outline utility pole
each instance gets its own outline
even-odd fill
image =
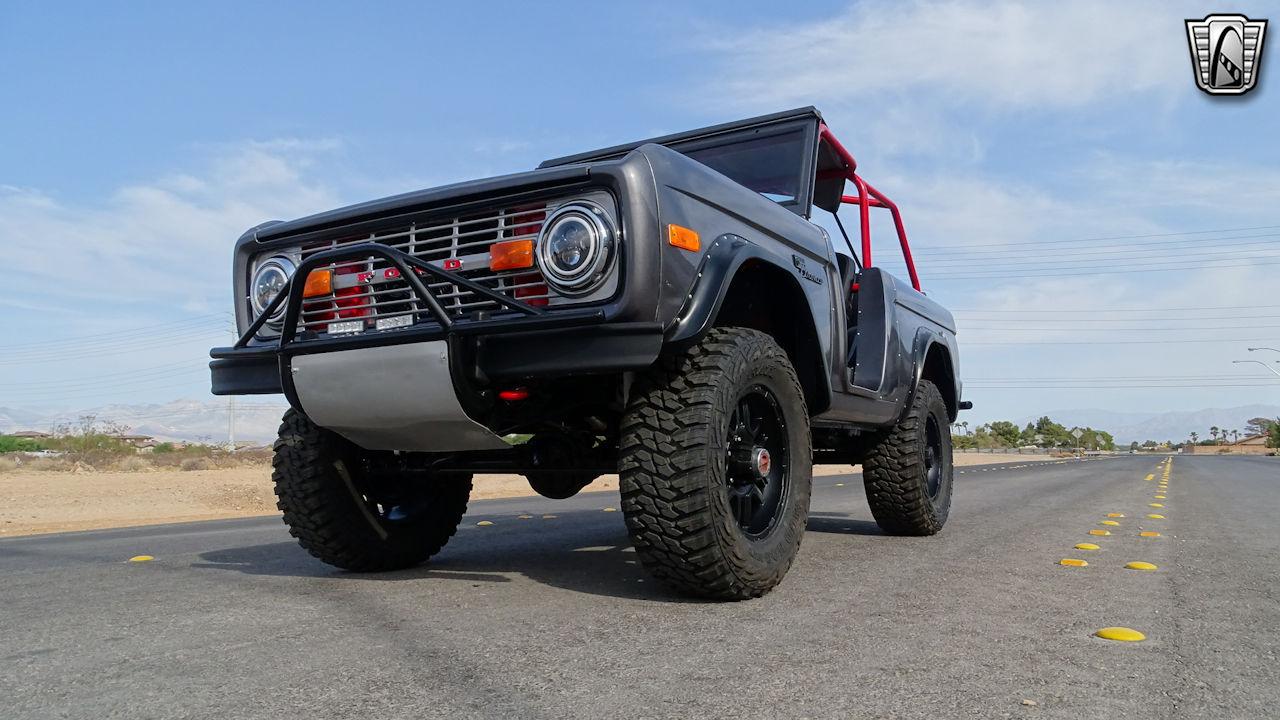
[[[228,395],[228,427],[227,431],[228,441],[228,451],[233,454],[236,450],[235,437],[235,395]],[[240,339],[234,325],[232,326],[233,344]]]

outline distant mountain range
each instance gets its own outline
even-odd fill
[[[94,415],[99,423],[112,422],[130,427],[130,432],[154,436],[159,439],[225,443],[228,437],[228,400],[180,400],[167,403],[138,405],[116,404],[89,408],[40,411],[17,408],[0,407],[0,433],[27,430],[49,431],[63,423],[75,425],[81,416]],[[237,398],[235,415],[235,438],[237,442],[268,443],[275,439],[281,416],[287,407],[282,400],[259,398]]]
[[[1209,429],[1214,426],[1227,430],[1244,430],[1247,421],[1257,417],[1280,418],[1280,406],[1256,404],[1229,408],[1216,408],[1191,411],[1175,411],[1159,413],[1125,413],[1096,409],[1053,410],[1017,420],[1020,427],[1045,415],[1069,427],[1075,426],[1090,427],[1112,433],[1118,443],[1126,444],[1135,441],[1185,441],[1193,431],[1203,439],[1209,438]]]
[[[131,405],[119,404],[88,408],[47,411],[0,407],[0,434],[20,430],[48,431],[63,423],[75,423],[80,416],[93,415],[101,422],[109,421],[128,426],[132,432],[149,435],[166,440],[225,442],[228,435],[228,402],[224,400],[180,400],[162,404]],[[1259,405],[1157,413],[1125,413],[1096,409],[1053,410],[1024,417],[1016,421],[1022,427],[1044,415],[1067,426],[1086,426],[1111,432],[1119,443],[1149,440],[1186,440],[1192,431],[1207,439],[1210,427],[1243,430],[1247,421],[1256,417],[1280,418],[1280,405]],[[267,443],[273,441],[286,404],[274,398],[241,398],[237,400],[235,435],[237,442]]]

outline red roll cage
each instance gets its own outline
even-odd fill
[[[899,209],[895,203],[860,177],[856,171],[856,161],[844,146],[838,141],[825,123],[819,123],[819,141],[826,141],[844,165],[843,170],[825,171],[827,173],[836,173],[851,182],[857,189],[858,195],[841,195],[842,204],[858,205],[859,210],[862,262],[863,267],[872,267],[872,255],[869,208],[874,207],[888,208],[892,216],[911,283],[914,289],[921,292],[921,286]]]

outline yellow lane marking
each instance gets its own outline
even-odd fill
[[[1104,639],[1127,642],[1137,642],[1147,639],[1144,634],[1134,629],[1123,627],[1105,627],[1095,632],[1096,636]]]
[[[543,516],[542,514],[542,519],[556,519],[557,517],[556,515],[552,514],[544,514]]]
[[[136,563],[147,562],[151,561],[155,559],[152,555],[137,555],[129,558],[128,562],[132,562]]]
[[[1133,561],[1126,564],[1124,567],[1128,569],[1147,571],[1154,571],[1158,569],[1157,566],[1151,563],[1142,561]]]
[[[1123,518],[1126,516],[1122,513],[1108,513],[1107,516],[1109,518]]]
[[[525,514],[517,515],[518,519],[532,519],[532,515]]]
[[[1152,502],[1154,503],[1149,503],[1149,506],[1155,508],[1162,508],[1165,506],[1161,503],[1156,503]]]
[[[1154,479],[1154,474],[1148,474],[1145,478],[1146,481],[1150,481]]]
[[[1120,524],[1119,522],[1112,520],[1105,520],[1100,522],[1101,525],[1112,526],[1119,526]]]
[[[1099,550],[1101,546],[1091,543],[1079,543],[1075,545],[1074,544],[1074,548],[1079,550],[1094,551]]]
[[[1098,536],[1107,536],[1111,535],[1110,531],[1106,530],[1098,529],[1092,529],[1088,531],[1088,534]]]
[[[1167,499],[1167,495],[1158,494],[1153,496],[1156,499]]]
[[[1059,561],[1059,563],[1064,566],[1079,567],[1084,567],[1088,565],[1087,561],[1081,559],[1069,558],[1065,558]]]
[[[1161,533],[1154,531],[1143,531],[1139,533],[1139,537],[1159,537]]]
[[[1165,516],[1161,514],[1148,514],[1146,517],[1149,519],[1165,519]]]
[[[490,526],[494,524],[493,522],[487,520],[483,520],[476,523],[477,526],[482,527]]]
[[[617,508],[611,507],[606,507],[602,509],[605,512],[615,512]]]

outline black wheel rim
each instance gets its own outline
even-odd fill
[[[739,397],[729,421],[726,445],[726,466],[729,506],[739,527],[748,538],[757,539],[768,535],[775,527],[784,505],[789,478],[789,451],[785,420],[779,404],[771,391],[762,385],[754,385]]]
[[[928,495],[932,499],[936,499],[940,490],[944,471],[943,464],[944,460],[943,453],[941,428],[936,418],[931,415],[926,419],[925,432],[925,476]]]

